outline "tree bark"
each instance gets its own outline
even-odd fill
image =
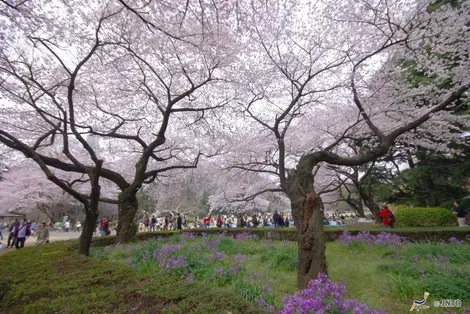
[[[85,212],[86,216],[84,221],[83,226],[82,232],[79,239],[79,244],[78,253],[83,255],[88,256],[94,231],[95,231],[99,215],[99,212],[91,209],[92,208],[85,208]]]
[[[85,208],[85,212],[86,216],[84,221],[82,233],[79,240],[79,254],[89,255],[89,251],[93,235],[99,215],[99,203],[101,188],[99,184],[100,173],[102,166],[103,162],[102,160],[98,160],[95,168],[89,175],[91,187],[90,199],[89,202],[85,200],[82,202]]]
[[[360,186],[359,187],[359,193],[365,204],[369,209],[373,215],[376,222],[377,223],[382,223],[382,218],[378,215],[380,211],[380,207],[370,194],[365,190],[365,189],[362,185]]]
[[[292,214],[295,221],[295,225],[299,234],[298,249],[297,280],[297,286],[301,289],[305,288],[310,280],[317,278],[319,273],[327,274],[327,268],[325,254],[325,242],[323,224],[324,209],[322,199],[314,192],[313,178],[311,161],[301,158],[298,165],[297,170],[290,170],[288,176],[287,184],[288,190],[288,195],[291,202]]]
[[[117,237],[117,243],[127,243],[135,239],[136,231],[137,233],[136,215],[138,208],[138,201],[136,195],[130,195],[123,192],[119,195],[118,204],[118,214]]]

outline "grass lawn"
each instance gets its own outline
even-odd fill
[[[263,308],[269,311],[269,305],[282,310],[284,296],[296,293],[296,244],[292,242],[268,241],[245,234],[237,238],[213,235],[202,238],[196,238],[188,233],[163,239],[143,241],[124,246],[93,247],[91,259],[79,256],[70,251],[71,242],[56,243],[17,250],[0,257],[0,312],[13,313],[239,313],[256,313],[261,311],[257,303],[263,302]],[[333,282],[345,281],[346,289],[345,298],[352,298],[365,303],[375,309],[395,313],[409,312],[413,299],[422,299],[424,291],[430,292],[426,313],[444,313],[444,309],[435,309],[432,302],[443,299],[462,299],[464,308],[470,308],[470,242],[400,244],[401,240],[393,236],[373,239],[364,235],[355,237],[347,237],[340,241],[327,243],[327,257],[329,277]],[[462,313],[458,308],[447,311]]]

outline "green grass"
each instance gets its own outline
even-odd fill
[[[252,304],[226,289],[214,289],[196,281],[189,283],[167,276],[141,276],[123,263],[116,262],[124,255],[114,250],[109,256],[111,260],[88,258],[73,253],[70,249],[71,243],[63,242],[25,248],[21,250],[13,250],[1,256],[0,261],[0,312],[5,313],[152,313],[221,313],[226,314],[228,310],[234,313],[255,313],[259,310]]]
[[[420,299],[425,291],[431,292],[430,300],[440,300],[444,298],[461,298],[466,307],[470,307],[470,295],[465,292],[470,290],[470,264],[469,245],[455,245],[436,243],[417,243],[395,248],[375,246],[371,247],[357,246],[353,248],[347,248],[338,242],[328,242],[327,247],[327,260],[330,279],[334,281],[345,280],[347,288],[347,297],[356,299],[374,308],[394,313],[408,312],[413,299]],[[297,248],[294,242],[267,241],[256,239],[238,240],[228,237],[209,236],[204,239],[185,239],[181,248],[172,254],[183,256],[189,263],[188,270],[207,287],[217,287],[229,291],[250,302],[262,296],[268,304],[281,309],[283,296],[295,293],[296,276]],[[144,252],[175,245],[178,241],[161,239],[157,241],[147,241],[135,247],[128,253],[127,258],[132,258],[133,268],[138,272],[146,276],[152,275],[163,276],[168,273],[162,270],[155,261],[150,259],[143,263]],[[219,276],[212,277],[216,268],[222,269],[224,273],[228,273],[235,254],[246,254],[246,260],[243,264],[243,269],[235,275]],[[447,256],[449,263],[444,266],[454,270],[454,275],[448,274],[445,269],[434,267],[434,261],[427,258],[428,254],[435,258]],[[96,258],[107,259],[118,257],[113,249],[103,250],[98,248]],[[215,261],[211,259],[214,250],[225,253],[223,260]],[[427,278],[421,279],[417,268],[422,268],[427,274]],[[415,265],[411,258],[420,257],[422,265]],[[263,288],[267,283],[273,291],[266,293]],[[427,313],[442,313],[442,311],[429,308]],[[467,275],[461,276],[456,273],[459,268]],[[219,238],[220,243],[213,242]]]
[[[90,259],[77,255],[71,250],[77,243],[73,241],[56,243],[11,251],[0,257],[0,312],[11,313],[225,313],[255,313],[259,310],[253,301],[262,296],[267,304],[281,309],[283,296],[296,293],[296,276],[297,248],[295,242],[268,241],[261,239],[235,240],[231,237],[208,236],[204,239],[190,239],[177,235],[162,239],[143,241],[124,246],[93,247]],[[430,292],[430,308],[425,311],[431,314],[445,312],[432,308],[432,301],[448,298],[462,298],[464,308],[470,308],[470,272],[470,244],[413,243],[393,248],[376,246],[368,247],[359,245],[349,249],[338,242],[328,242],[326,254],[330,280],[336,281],[344,280],[347,288],[346,296],[363,302],[374,308],[392,313],[404,313],[409,311],[413,299],[420,299],[425,291]],[[176,267],[170,271],[163,269],[152,256],[164,247],[176,250],[166,256],[182,256],[189,266]],[[435,266],[436,261],[444,256],[449,262]],[[184,270],[195,276],[191,283],[185,280],[189,275]],[[215,259],[214,251],[224,254],[222,258]],[[243,267],[231,274],[232,265]],[[215,275],[215,269],[222,270],[225,276]],[[237,261],[235,257],[243,259],[241,253],[246,256],[246,261]],[[418,270],[424,271],[426,276],[422,279]]]

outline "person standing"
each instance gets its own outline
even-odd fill
[[[458,222],[459,227],[468,227],[466,224],[466,212],[464,208],[459,201],[455,201],[454,204],[455,208],[454,209],[454,214],[456,214]]]
[[[165,216],[164,223],[164,230],[168,230],[169,228],[169,221],[168,216]]]
[[[79,232],[80,232],[81,224],[82,223],[78,220],[77,219],[76,226],[76,231]]]
[[[220,215],[217,216],[216,224],[217,228],[222,228],[223,226],[223,221]]]
[[[6,227],[6,223],[4,219],[5,218],[1,218],[0,225],[0,239],[3,241],[4,240],[3,235],[3,229],[7,228]]]
[[[180,214],[178,212],[177,217],[177,230],[182,230],[182,219]]]
[[[274,213],[272,218],[274,223],[274,227],[276,228],[281,226],[279,224],[280,216],[276,210],[275,213]]]
[[[37,224],[35,220],[33,220],[31,224],[31,234],[34,235],[37,228]]]
[[[20,224],[18,220],[19,219],[15,219],[13,223],[10,225],[9,229],[9,233],[7,245],[7,248],[11,247],[12,249],[15,243],[15,234]]]
[[[30,227],[25,218],[23,218],[21,222],[21,223],[17,229],[14,236],[15,240],[15,245],[16,249],[19,249],[24,247],[24,245],[26,238],[27,237],[31,235],[31,232]]]
[[[385,205],[378,215],[381,217],[382,217],[383,226],[393,228],[394,226],[395,221],[395,217],[388,207],[388,206]]]
[[[49,231],[47,227],[45,222],[42,222],[42,223],[39,227],[35,235],[33,236],[37,238],[36,244],[44,244],[49,242]]]
[[[155,228],[156,230],[157,218],[156,220],[155,215],[152,215],[152,217],[150,223],[150,232],[154,232],[156,231]]]

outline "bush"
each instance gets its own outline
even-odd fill
[[[450,211],[444,208],[401,208],[395,213],[396,221],[397,226],[421,227],[440,226],[455,225],[457,221],[456,216]]]

